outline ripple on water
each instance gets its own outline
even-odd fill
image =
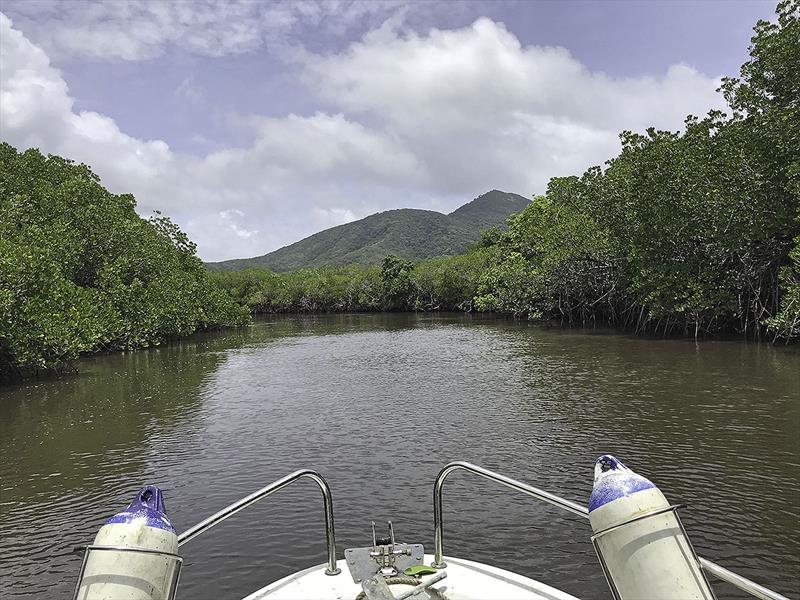
[[[797,438],[800,422],[800,356],[795,352],[743,344],[644,340],[611,334],[546,330],[511,321],[455,317],[361,316],[271,319],[245,331],[200,336],[157,350],[88,359],[78,377],[20,385],[0,391],[0,586],[4,597],[69,598],[79,563],[71,547],[90,541],[105,518],[125,505],[141,485],[152,482],[164,487],[168,512],[180,531],[224,505],[297,468],[308,466],[322,471],[334,489],[339,549],[370,543],[369,521],[392,519],[400,536],[432,546],[431,485],[441,465],[452,459],[470,460],[583,503],[590,493],[593,461],[609,451],[658,483],[673,501],[690,504],[683,518],[700,553],[788,594],[797,586],[800,568],[800,477]],[[582,520],[458,473],[446,485],[446,551],[522,572],[588,599],[609,597]],[[325,559],[321,499],[313,483],[303,481],[186,545],[181,595],[191,598],[239,597],[264,583]],[[720,587],[725,598],[739,595]]]

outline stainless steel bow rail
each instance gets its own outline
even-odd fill
[[[325,517],[328,563],[324,573],[328,575],[337,575],[342,571],[337,567],[333,503],[330,487],[322,476],[314,470],[308,469],[301,469],[267,485],[260,489],[215,513],[182,533],[178,537],[178,543],[179,547],[195,538],[224,520],[264,498],[286,487],[299,479],[306,478],[313,480],[319,487],[323,496]]]
[[[312,469],[301,469],[273,482],[217,512],[177,536],[179,547],[195,538],[231,516],[302,478],[312,479],[318,485],[323,495],[326,531],[328,561],[325,571],[326,575],[337,575],[342,571],[337,566],[332,494],[329,486],[323,477]],[[176,594],[183,560],[179,555],[152,549],[117,546],[91,545],[75,549],[85,551],[73,599],[77,600],[80,591],[90,552],[97,551],[108,551],[137,553],[161,556],[174,563],[170,581],[166,583],[166,598],[174,600]]]
[[[509,488],[519,491],[584,518],[588,518],[590,512],[585,507],[550,493],[492,471],[464,461],[454,461],[446,465],[439,473],[435,481],[433,497],[434,505],[434,536],[435,550],[433,567],[443,568],[447,566],[443,559],[443,525],[442,508],[443,484],[452,471],[464,470],[501,484]],[[784,596],[703,558],[698,558],[699,562],[704,571],[762,600],[790,600]]]

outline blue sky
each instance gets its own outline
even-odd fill
[[[407,206],[447,211],[495,187],[528,195],[543,192],[549,177],[577,173],[616,154],[621,129],[680,128],[684,116],[724,107],[715,89],[722,75],[735,75],[745,59],[754,22],[774,15],[774,2],[378,2],[49,2],[5,0],[0,25],[2,90],[0,136],[19,148],[34,146],[90,164],[112,191],[135,193],[143,216],[158,208],[171,215],[198,243],[201,257],[212,260],[261,254],[328,227],[378,211]]]

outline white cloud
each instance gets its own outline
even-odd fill
[[[326,221],[330,223],[330,227],[347,223],[354,221],[357,217],[350,209],[344,208],[335,208],[315,208],[313,212],[322,221]]]
[[[161,54],[169,44],[174,44],[199,53],[215,56],[250,51],[262,44],[261,25],[268,22],[279,29],[293,19],[281,4],[267,3],[152,2],[148,1],[104,2],[74,0],[68,3],[19,2],[11,5],[15,15],[48,51],[59,55],[80,56],[96,59],[138,60],[152,58]]]
[[[237,236],[244,239],[248,239],[257,234],[259,230],[248,230],[238,224],[236,221],[245,217],[245,213],[237,209],[229,209],[218,212],[220,217],[228,226],[231,231]]]
[[[89,58],[97,60],[147,60],[161,55],[171,46],[207,56],[221,56],[245,53],[266,46],[284,44],[295,28],[305,25],[312,26],[319,31],[341,35],[367,17],[389,14],[403,3],[398,0],[355,2],[340,0],[313,1],[305,0],[255,2],[251,0],[197,0],[187,1],[120,0],[111,2],[99,0],[71,0],[67,2],[49,2],[38,0],[9,0],[7,8],[26,32],[52,55]]]
[[[123,188],[132,180],[147,180],[170,168],[172,155],[167,144],[162,141],[143,142],[122,133],[111,118],[91,111],[73,112],[73,99],[69,96],[67,84],[42,50],[30,43],[20,31],[13,28],[11,22],[4,14],[0,13],[0,133],[4,139],[22,148],[38,147],[95,165],[106,167],[100,172],[106,181]]]
[[[345,52],[328,56],[304,56],[306,80],[318,93],[350,114],[381,119],[386,132],[414,151],[416,158],[437,176],[436,190],[465,193],[493,181],[493,185],[531,192],[542,191],[548,177],[578,172],[614,154],[618,148],[618,133],[624,129],[643,129],[648,126],[677,129],[688,112],[703,113],[713,107],[722,107],[722,100],[715,90],[720,82],[683,65],[672,66],[664,76],[617,80],[588,70],[563,48],[523,46],[503,25],[483,18],[467,28],[449,31],[431,30],[427,35],[401,34],[389,25],[372,32]]]
[[[616,79],[588,71],[563,48],[525,47],[501,25],[482,18],[470,27],[452,31],[431,30],[426,36],[398,33],[392,22],[374,31],[341,53],[323,56],[302,52],[298,64],[311,91],[339,112],[277,118],[254,116],[243,118],[255,135],[252,144],[195,157],[174,152],[162,140],[141,140],[123,133],[110,117],[94,112],[76,111],[66,83],[47,55],[0,13],[0,135],[17,148],[35,147],[90,164],[112,192],[133,192],[144,215],[157,208],[176,219],[198,244],[201,257],[210,260],[259,255],[315,232],[381,210],[406,206],[449,209],[493,187],[525,194],[541,192],[550,176],[578,173],[618,152],[618,131],[649,126],[678,129],[686,113],[700,114],[721,104],[714,90],[718,82],[684,66],[676,66],[660,77]]]

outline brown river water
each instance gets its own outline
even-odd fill
[[[393,519],[398,538],[433,549],[432,483],[437,472],[448,460],[469,460],[585,505],[591,490],[594,460],[610,452],[656,483],[673,503],[684,503],[683,520],[700,555],[794,598],[800,588],[800,350],[730,341],[648,340],[608,332],[547,329],[519,321],[458,315],[349,315],[265,318],[246,330],[203,334],[156,349],[82,359],[79,374],[0,388],[0,598],[70,599],[80,562],[72,547],[90,542],[104,520],[124,507],[144,483],[163,487],[168,514],[179,532],[251,491],[304,466],[320,470],[334,490],[338,551],[371,543],[370,521]],[[587,599],[611,597],[590,543],[589,522],[465,473],[451,475],[445,488],[445,553],[517,571]],[[268,582],[325,560],[324,525],[319,492],[311,482],[298,482],[182,547],[185,560],[179,599],[240,598]],[[720,598],[745,597],[726,585],[717,586]]]

